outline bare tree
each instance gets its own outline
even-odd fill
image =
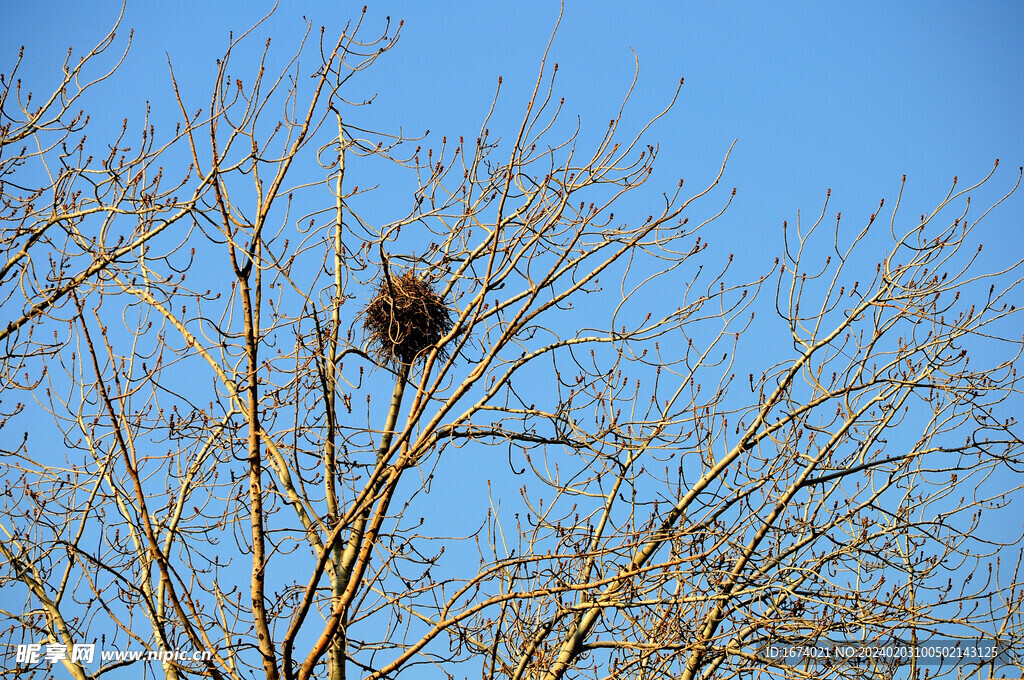
[[[269,51],[243,80],[229,74],[239,37],[223,56],[209,103],[193,103],[173,79],[180,119],[172,134],[148,125],[92,147],[78,102],[116,75],[124,55],[101,67],[116,39],[113,32],[74,66],[71,55],[53,95],[37,104],[14,74],[4,78],[0,135],[4,429],[0,556],[5,642],[209,651],[207,659],[167,658],[145,671],[169,677],[379,678],[426,673],[507,678],[888,677],[892,660],[795,665],[765,653],[769,645],[845,637],[869,642],[984,637],[1010,649],[1022,640],[1019,520],[1011,520],[1024,451],[1017,423],[1020,262],[995,272],[980,255],[981,222],[1001,200],[975,216],[968,188],[957,185],[919,220],[906,217],[898,199],[852,229],[828,214],[783,230],[778,258],[757,275],[743,273],[703,236],[736,194],[717,190],[724,169],[694,193],[680,183],[652,199],[645,186],[658,156],[648,131],[671,107],[631,134],[619,114],[595,141],[562,125],[552,63],[544,61],[518,127],[499,138],[485,119],[478,134],[431,142],[364,130],[349,88],[397,42],[399,23],[366,40],[362,17],[333,42],[321,30],[276,74]],[[473,468],[488,479],[489,502],[449,497],[431,486]],[[133,661],[62,660],[73,678],[95,678]],[[910,678],[977,671],[983,659],[952,666],[909,667]],[[384,178],[372,190],[351,179],[367,167]],[[453,514],[474,524],[470,535],[448,536]],[[21,665],[17,677],[48,673],[48,665]],[[298,55],[316,54],[312,74],[299,67]],[[634,194],[656,206],[638,217]],[[8,433],[27,421],[34,430],[20,438]]]

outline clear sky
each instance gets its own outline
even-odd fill
[[[858,229],[884,196],[892,206],[903,173],[908,176],[903,215],[908,222],[943,198],[956,174],[963,184],[982,178],[1000,158],[1001,172],[975,199],[985,206],[1012,185],[1024,157],[1024,58],[1024,3],[637,2],[568,0],[550,57],[560,65],[557,94],[565,97],[565,122],[595,133],[603,131],[632,81],[637,56],[640,74],[625,120],[637,127],[666,105],[681,76],[686,80],[677,106],[648,136],[662,145],[654,181],[647,185],[660,191],[674,187],[679,176],[697,188],[711,180],[732,140],[738,140],[723,182],[739,189],[732,206],[710,234],[712,245],[734,250],[743,269],[765,272],[782,246],[781,222],[795,222],[798,211],[818,215],[828,187],[832,189],[831,207]],[[356,96],[377,98],[363,114],[372,128],[418,134],[476,137],[502,75],[504,92],[492,125],[497,135],[510,136],[536,78],[539,61],[560,12],[556,1],[486,3],[436,0],[429,2],[374,2],[367,11],[367,36],[384,25],[385,17],[404,21],[400,44],[358,82]],[[119,132],[124,116],[137,125],[150,101],[157,130],[169,134],[178,115],[171,93],[167,62],[172,61],[180,84],[197,107],[208,102],[218,57],[223,55],[231,31],[239,35],[272,8],[271,2],[182,2],[130,2],[125,11],[119,45],[134,30],[133,47],[118,76],[102,87],[103,106],[92,107],[93,125]],[[114,0],[88,2],[5,2],[0,5],[0,72],[6,72],[22,43],[27,51],[20,77],[35,90],[52,84],[70,45],[81,53],[109,31],[122,5]],[[283,64],[292,56],[308,22],[335,35],[362,10],[362,2],[283,2],[233,60],[235,76],[251,79],[255,57],[267,38],[272,36],[271,61]],[[1018,192],[985,226],[986,257],[1009,260],[1024,250],[1024,192]],[[408,208],[406,195],[399,209],[383,212],[390,220]]]
[[[649,138],[662,144],[656,184],[669,191],[679,176],[701,187],[713,177],[732,141],[738,140],[723,182],[739,190],[730,210],[717,225],[745,264],[763,272],[781,246],[781,222],[795,220],[798,209],[816,215],[830,187],[832,208],[862,223],[882,198],[893,199],[906,173],[905,214],[909,222],[945,196],[955,174],[964,183],[981,179],[999,157],[1002,170],[977,199],[984,206],[1013,185],[1024,157],[1024,2],[785,2],[726,2],[567,0],[550,58],[559,63],[558,95],[564,96],[567,122],[579,117],[584,130],[603,131],[629,87],[637,59],[641,73],[626,118],[637,126],[666,106],[681,76],[686,79],[676,108],[653,129]],[[499,74],[504,80],[503,108],[492,127],[505,137],[515,132],[500,123],[517,119],[536,78],[539,60],[560,12],[557,1],[485,2],[462,0],[369,2],[367,34],[389,17],[404,21],[400,44],[359,81],[364,95],[376,93],[371,115],[376,129],[475,137],[491,103]],[[167,63],[169,57],[181,84],[204,104],[230,31],[242,33],[273,6],[265,0],[179,1],[130,0],[121,27],[134,30],[134,45],[119,75],[101,90],[107,99],[98,124],[118,129],[125,115],[138,122],[149,99],[159,133],[162,118],[168,133],[179,115],[173,107]],[[112,0],[35,2],[4,0],[0,3],[0,72],[8,73],[21,44],[27,49],[21,77],[31,90],[50,87],[69,46],[83,53],[109,30],[122,6]],[[288,59],[309,22],[336,35],[348,20],[357,18],[363,2],[282,2],[276,13],[260,27],[249,48],[258,50],[271,35],[275,58]],[[985,235],[1009,258],[1024,252],[1024,192],[1019,192],[989,222]]]
[[[740,188],[728,222],[759,237],[773,238],[774,228],[800,210],[817,210],[827,187],[833,187],[835,207],[851,214],[869,214],[882,196],[893,196],[902,173],[908,174],[912,212],[922,212],[943,193],[954,174],[966,181],[980,176],[1000,157],[1007,182],[1024,159],[1024,57],[1024,2],[908,3],[620,2],[568,0],[554,48],[567,113],[581,116],[584,125],[602,126],[630,82],[637,53],[641,74],[631,110],[638,122],[666,102],[680,76],[687,78],[677,111],[653,132],[662,145],[661,173],[704,182],[734,138],[739,140],[725,182]],[[362,84],[379,94],[374,110],[383,124],[450,134],[474,134],[489,105],[498,75],[503,75],[512,116],[536,75],[538,60],[559,12],[557,2],[530,0],[518,3],[435,0],[428,2],[370,2],[368,25],[387,16],[405,21],[402,42]],[[167,102],[166,53],[192,86],[207,89],[216,56],[223,52],[229,31],[242,32],[272,5],[268,2],[184,2],[129,2],[123,26],[135,29],[135,45],[121,77],[106,91],[113,119],[140,112],[143,99]],[[84,49],[110,26],[121,5],[113,1],[3,2],[0,6],[0,63],[9,64],[20,44],[27,46],[26,80],[36,67],[62,59],[69,44]],[[303,17],[336,30],[361,10],[362,2],[284,2],[260,33],[273,36],[277,55],[288,55],[303,27]],[[1009,224],[1005,237],[1020,247],[1019,229]]]

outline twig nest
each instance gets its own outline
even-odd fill
[[[364,329],[368,333],[371,352],[383,363],[400,364],[409,364],[426,357],[426,351],[436,345],[451,329],[453,324],[448,308],[429,282],[409,270],[397,277],[391,277],[386,267],[375,294],[364,311]]]

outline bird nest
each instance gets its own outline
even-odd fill
[[[371,352],[383,363],[394,364],[410,364],[426,356],[426,351],[435,346],[451,329],[453,324],[448,307],[429,282],[409,270],[398,277],[391,277],[385,267],[383,278],[378,285],[374,296],[364,310],[364,328],[368,335]]]

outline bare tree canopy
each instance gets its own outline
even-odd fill
[[[206,99],[196,102],[171,64],[178,123],[171,129],[125,126],[118,138],[94,139],[81,102],[118,79],[129,42],[113,32],[81,58],[69,54],[59,86],[41,97],[9,65],[0,96],[0,298],[2,302],[0,569],[4,645],[73,647],[82,643],[196,655],[149,661],[60,658],[61,674],[83,679],[129,672],[171,678],[348,678],[481,677],[492,680],[893,677],[931,677],[995,671],[997,661],[975,657],[941,665],[891,657],[796,664],[768,653],[772,645],[990,639],[1013,664],[1022,642],[1020,486],[1024,455],[1020,427],[1021,261],[996,269],[982,248],[1002,199],[977,207],[969,199],[984,182],[1012,195],[1022,174],[997,168],[921,211],[890,198],[862,222],[841,217],[829,206],[764,238],[774,253],[753,269],[735,263],[718,228],[736,190],[721,185],[728,161],[702,184],[653,187],[657,125],[676,100],[633,130],[619,113],[595,139],[582,132],[558,96],[557,66],[545,56],[529,101],[506,103],[499,90],[478,131],[438,139],[365,128],[350,90],[396,45],[401,25],[358,18],[338,37],[314,30],[281,69],[267,46],[258,68],[233,71],[232,54],[250,35],[233,38]],[[493,130],[492,112],[508,105],[523,111],[518,127]],[[480,486],[463,497],[431,489],[440,478]],[[51,677],[44,662],[14,664],[13,677]]]

